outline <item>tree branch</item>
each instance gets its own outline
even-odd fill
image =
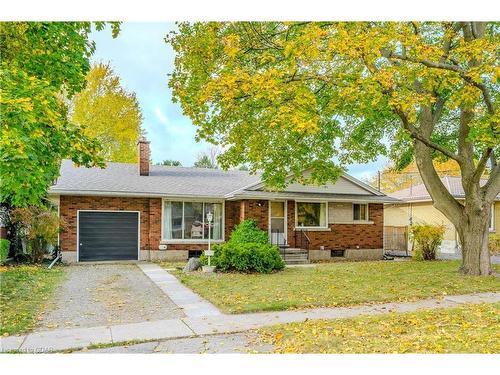
[[[486,184],[481,187],[481,191],[484,196],[485,202],[492,202],[495,198],[500,192],[500,164],[498,164],[492,168],[492,172]]]
[[[446,156],[456,161],[460,164],[462,160],[459,156],[442,146],[433,142],[429,139],[426,138],[420,134],[419,130],[409,123],[408,119],[406,115],[402,110],[398,108],[399,109],[394,109],[402,121],[404,128],[409,131],[411,136],[424,144],[428,147],[440,152]]]
[[[477,165],[472,177],[473,181],[479,181],[481,176],[485,170],[486,164],[492,152],[492,148],[488,148],[488,149],[484,151]]]
[[[424,59],[414,58],[392,52],[388,52],[390,53],[386,53],[386,57],[390,59],[393,58],[404,61],[410,61],[408,62],[418,63],[431,68],[441,69],[446,70],[453,71],[459,73],[464,73],[460,66],[443,62],[436,62]]]

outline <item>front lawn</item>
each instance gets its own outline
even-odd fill
[[[179,271],[173,272],[182,282],[226,312],[235,313],[329,306],[352,305],[374,302],[407,301],[444,295],[491,291],[500,291],[500,279],[494,276],[484,277],[468,277],[458,274],[459,261],[416,262],[380,261],[376,262],[347,262],[321,265],[307,268],[288,268],[281,272],[270,274],[241,274],[235,273],[210,275],[199,273],[185,274]],[[500,271],[500,266],[495,266],[496,271]]]
[[[377,316],[364,316],[350,319],[318,320],[276,326],[260,330],[262,341],[275,344],[275,352],[282,353],[496,353],[500,353],[500,336],[498,328],[500,324],[500,303],[494,304],[468,305],[450,309],[422,310],[410,313],[394,313]]]
[[[64,275],[64,267],[58,267],[48,270],[46,265],[41,266],[35,265],[23,265],[21,266],[8,266],[0,267],[0,335],[7,335],[24,332],[33,328],[39,314],[45,306],[48,299]]]

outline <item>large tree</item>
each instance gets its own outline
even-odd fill
[[[126,91],[122,86],[119,78],[113,71],[109,64],[101,63],[93,66],[87,75],[85,89],[74,96],[71,105],[71,122],[83,126],[86,135],[97,139],[101,142],[103,149],[102,155],[106,161],[121,162],[137,162],[137,142],[141,134],[142,114],[135,93]]]
[[[459,234],[463,252],[462,272],[469,275],[490,274],[491,268],[487,246],[490,206],[500,187],[498,102],[499,98],[499,25],[474,22],[350,22],[292,22],[238,22],[234,23],[180,23],[177,31],[166,37],[176,51],[175,70],[170,81],[174,94],[185,112],[199,128],[198,135],[212,143],[222,145],[225,151],[218,160],[225,169],[248,161],[252,170],[263,169],[263,177],[270,187],[284,187],[288,174],[292,180],[319,183],[334,180],[348,163],[372,161],[378,154],[389,154],[401,169],[415,158],[421,177],[437,208],[454,224]],[[465,201],[456,201],[442,184],[432,162],[435,157],[454,159],[460,166]],[[480,178],[489,160],[492,170],[485,185],[480,185]],[[312,169],[311,178],[305,180],[300,173],[306,168]]]
[[[93,26],[88,22],[2,22],[0,26],[0,79],[1,83],[0,92],[1,120],[0,139],[0,204],[10,206],[39,205],[46,194],[48,189],[58,176],[61,158],[70,158],[79,165],[102,165],[99,142],[85,134],[82,128],[68,122],[66,100],[84,87],[86,75],[90,67],[89,59],[95,48],[94,43],[88,38]],[[119,32],[119,25],[114,23],[112,27],[114,37]],[[98,30],[104,28],[104,23],[95,23]]]

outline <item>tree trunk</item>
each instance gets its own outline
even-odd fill
[[[456,227],[460,239],[462,250],[462,256],[463,262],[460,271],[467,275],[489,275],[492,271],[490,262],[490,258],[488,246],[489,224],[489,214],[482,215],[467,209],[464,212],[463,218],[460,225]]]
[[[491,204],[486,201],[481,197],[478,189],[471,189],[470,187],[466,189],[465,206],[459,203],[448,191],[444,186],[436,172],[433,166],[429,148],[420,142],[415,141],[415,159],[423,181],[434,202],[434,207],[444,214],[453,224],[458,232],[461,244],[462,254],[462,261],[461,272],[467,275],[487,275],[491,274],[491,267],[488,246],[489,224],[490,208]],[[462,181],[463,185],[468,185],[464,181],[464,177],[462,174]]]

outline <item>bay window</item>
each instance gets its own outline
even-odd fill
[[[296,202],[296,227],[327,227],[327,211],[325,202],[317,203],[319,202]]]
[[[210,238],[214,240],[222,240],[223,228],[223,208],[222,203],[214,202],[186,201],[173,201],[165,200],[163,203],[163,240],[177,240],[204,241],[208,240],[209,233],[209,224],[207,218],[209,212],[213,213],[213,219],[210,228]]]

